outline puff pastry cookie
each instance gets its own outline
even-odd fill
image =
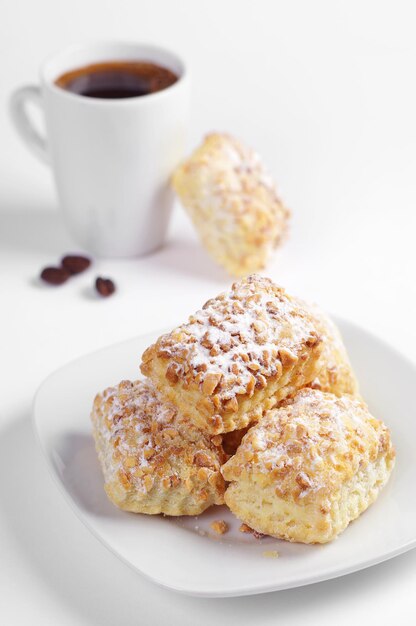
[[[289,212],[278,197],[273,183],[264,170],[257,154],[229,135],[225,134],[209,134],[201,146],[175,172],[172,181],[175,190],[189,214],[195,226],[203,244],[214,259],[232,275],[243,276],[264,268],[273,250],[281,241],[286,231]]]
[[[231,483],[225,494],[226,505],[244,522],[257,531],[291,541],[310,543],[326,543],[341,532],[373,502],[388,479],[393,467],[395,455],[389,432],[383,423],[372,417],[364,403],[349,396],[339,398],[332,394],[310,389],[303,389],[288,406],[270,411],[248,431],[236,453],[222,468],[223,477]]]
[[[321,359],[321,368],[318,375],[310,385],[312,388],[332,393],[338,396],[345,394],[350,394],[355,396],[359,396],[358,384],[340,333],[335,324],[318,306],[300,301],[309,311],[315,320],[317,328],[323,341],[323,349]]]
[[[269,279],[253,275],[233,285],[230,291],[210,300],[186,323],[160,338],[143,353],[141,371],[152,380],[159,391],[183,413],[189,415],[197,426],[213,435],[243,428],[260,417],[268,401],[278,402],[311,382],[317,375],[322,343],[313,318],[299,303]]]
[[[117,386],[106,390],[95,398],[91,416],[96,447],[105,480],[105,490],[110,500],[120,508],[128,511],[151,514],[163,513],[169,515],[197,515],[213,504],[222,504],[225,487],[219,468],[225,459],[220,443],[220,438],[212,439],[204,434],[188,420],[182,417],[174,407],[162,402],[154,387],[147,381],[123,381]]]

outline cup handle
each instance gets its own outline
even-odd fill
[[[10,102],[10,111],[12,120],[19,135],[30,150],[44,163],[49,164],[50,160],[46,139],[40,135],[33,125],[27,113],[27,104],[31,102],[43,109],[41,92],[39,87],[27,85],[18,89],[12,94]]]

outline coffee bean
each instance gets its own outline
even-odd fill
[[[97,277],[95,284],[96,289],[99,294],[104,297],[108,297],[114,293],[116,288],[114,282],[110,279],[101,277]]]
[[[62,267],[47,267],[42,270],[40,275],[41,279],[51,285],[60,285],[67,281],[70,276],[70,274],[68,270]]]
[[[80,255],[67,255],[62,258],[61,264],[63,268],[64,268],[72,275],[78,274],[86,270],[91,264],[91,260],[87,257]]]

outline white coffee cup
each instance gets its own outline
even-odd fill
[[[156,46],[122,43],[101,43],[88,45],[75,45],[47,60],[41,67],[40,86],[26,86],[19,89],[11,96],[11,112],[16,128],[28,147],[43,161],[53,167],[59,199],[70,231],[79,244],[92,253],[103,257],[127,257],[144,255],[160,247],[164,241],[174,198],[168,180],[184,153],[189,105],[189,78],[183,62],[174,54]],[[177,82],[161,91],[142,96],[120,99],[98,99],[75,94],[56,85],[55,80],[65,72],[94,63],[113,60],[149,61],[168,68],[178,76]],[[46,137],[41,136],[28,117],[27,103],[34,103],[44,110]]]

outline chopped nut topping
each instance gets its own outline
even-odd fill
[[[92,415],[94,433],[105,478],[112,499],[123,507],[125,502],[141,511],[141,506],[147,512],[146,507],[160,507],[161,512],[176,515],[183,500],[184,515],[188,506],[199,512],[211,504],[222,504],[225,485],[219,469],[226,458],[221,445],[222,437],[210,437],[173,406],[164,400],[149,381],[123,381],[118,386],[107,389],[95,397]]]
[[[121,482],[124,487],[124,488],[129,489],[130,487],[130,482],[126,473],[121,470],[119,470],[118,474],[120,482]]]
[[[171,486],[175,488],[179,486],[181,482],[178,476],[174,475],[172,475],[170,476]]]
[[[279,357],[284,367],[290,367],[296,363],[297,359],[297,357],[289,350],[285,348],[281,348],[279,351]]]
[[[258,374],[256,377],[256,385],[254,385],[258,388],[263,389],[267,386],[267,381],[265,377],[261,374]]]
[[[212,443],[216,446],[220,446],[222,442],[222,438],[221,435],[216,435],[211,438]]]
[[[222,377],[222,373],[211,373],[206,374],[204,381],[202,385],[202,390],[203,394],[207,396],[211,396],[215,390],[219,383]]]
[[[297,484],[301,487],[302,490],[306,490],[311,488],[312,487],[312,483],[310,479],[304,472],[300,472],[296,477],[295,479]],[[300,446],[298,451],[296,449],[295,453],[300,453],[302,452],[302,448]]]
[[[222,401],[219,395],[217,394],[215,394],[211,399],[214,405],[215,409],[216,410],[218,411],[222,409]]]
[[[164,477],[161,482],[164,490],[168,490],[171,486],[171,482],[170,477]]]
[[[238,410],[238,402],[236,398],[237,397],[234,397],[228,401],[225,405],[225,409],[228,411],[237,412]]]
[[[354,475],[378,457],[380,436],[388,438],[388,462],[395,456],[388,430],[384,425],[369,414],[367,406],[361,401],[350,396],[338,396],[306,388],[298,392],[291,403],[267,412],[262,419],[249,429],[235,453],[221,469],[223,477],[229,482],[238,480],[242,470],[256,476],[261,475],[261,487],[273,490],[278,498],[306,506],[312,504],[320,509],[322,516],[327,515],[335,505],[334,494]]]
[[[146,490],[147,492],[150,491],[153,486],[154,479],[149,475],[146,475],[144,478],[143,482]]]
[[[183,399],[184,403],[189,401],[200,414],[212,433],[216,431],[209,421],[213,414],[220,416],[217,432],[226,432],[232,425],[233,416],[225,416],[225,412],[237,412],[235,424],[247,425],[239,414],[241,404],[228,404],[230,400],[239,396],[254,397],[257,391],[266,390],[270,382],[274,386],[284,373],[298,363],[300,369],[306,360],[318,363],[321,346],[308,350],[308,342],[313,339],[312,345],[320,343],[313,316],[302,305],[269,279],[254,275],[233,284],[230,291],[210,300],[185,323],[170,333],[162,336],[153,347],[153,359],[147,350],[142,363],[142,372],[154,380],[158,377],[156,360],[161,353],[170,355],[170,362],[161,365],[168,381],[173,385],[178,384],[186,391]]]
[[[194,464],[200,467],[211,467],[213,466],[213,462],[211,457],[207,454],[203,452],[197,452],[194,457]]]
[[[163,430],[163,434],[165,437],[169,437],[170,439],[174,439],[179,436],[179,434],[177,430],[173,428],[166,428]]]
[[[197,475],[198,479],[204,482],[207,480],[208,476],[208,469],[207,471],[206,467],[202,467],[198,470]]]
[[[177,371],[177,365],[174,363],[170,363],[166,371],[166,379],[172,384],[173,384],[177,383],[179,379]]]
[[[244,453],[244,457],[247,462],[248,460],[248,462],[252,460],[254,456],[254,454],[253,452],[249,450],[245,450]]]
[[[260,539],[266,536],[262,533],[257,532],[245,523],[242,523],[239,528],[240,532],[248,534],[252,534],[256,539]]]

